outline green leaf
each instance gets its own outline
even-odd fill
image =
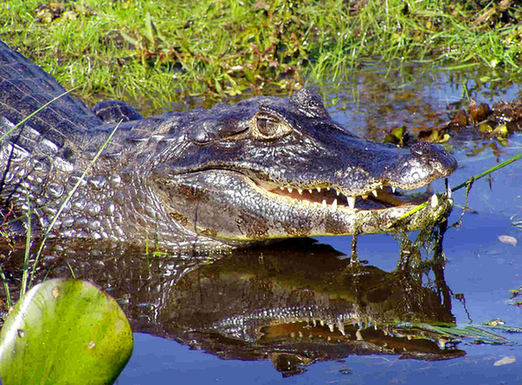
[[[133,337],[128,321],[121,309],[114,299],[86,281],[75,280],[53,279],[44,282],[34,287],[16,304],[15,308],[8,316],[0,334],[0,376],[4,385],[17,384],[112,384],[129,359],[133,348]]]

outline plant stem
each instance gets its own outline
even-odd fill
[[[456,191],[466,186],[472,184],[476,180],[481,178],[497,170],[502,168],[515,161],[522,158],[522,152],[498,164],[483,172],[469,178],[462,183],[451,189],[451,191]],[[427,206],[429,204],[429,200],[428,200],[418,205],[400,217],[397,221],[403,220],[413,214]]]

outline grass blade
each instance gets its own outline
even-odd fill
[[[30,114],[28,115],[20,121],[13,127],[2,135],[0,138],[0,142],[1,142],[15,129],[23,124],[38,113],[57,100],[68,94],[74,90],[78,88],[78,86],[74,87],[67,91],[61,94],[44,104],[39,108]]]

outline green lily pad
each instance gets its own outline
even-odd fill
[[[8,316],[0,334],[0,376],[4,385],[17,384],[112,384],[129,359],[133,348],[132,332],[128,321],[121,309],[114,299],[87,281],[58,279],[43,282],[31,289],[16,305],[14,309]]]

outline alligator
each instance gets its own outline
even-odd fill
[[[123,102],[107,101],[96,105],[92,110],[65,90],[54,78],[19,53],[0,42],[0,167],[3,172],[0,184],[0,202],[5,219],[14,233],[24,234],[30,221],[31,234],[64,239],[85,239],[153,246],[176,251],[224,249],[292,237],[375,233],[423,228],[447,214],[453,204],[449,196],[434,195],[430,204],[404,219],[404,215],[424,199],[393,191],[418,189],[436,179],[449,175],[456,167],[456,159],[439,146],[420,142],[405,148],[368,141],[353,134],[332,120],[319,95],[313,89],[301,88],[288,98],[259,96],[230,105],[218,104],[209,109],[198,108],[182,112],[171,111],[158,116],[143,118],[135,109]]]

